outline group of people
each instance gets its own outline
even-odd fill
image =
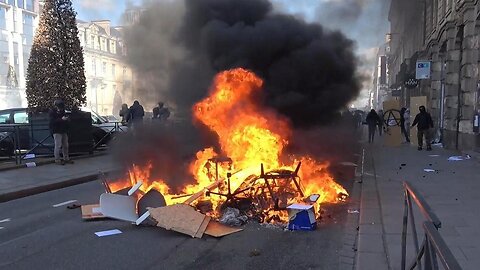
[[[423,140],[425,137],[426,146],[427,146],[426,150],[431,152],[431,138],[432,128],[434,127],[433,122],[431,115],[427,112],[425,106],[419,106],[419,113],[415,117],[413,122],[411,126],[409,124],[410,113],[408,109],[404,108],[400,109],[400,122],[401,132],[404,137],[406,142],[410,142],[409,134],[408,130],[413,127],[417,126],[417,130],[418,148],[419,151],[423,150]],[[373,108],[368,114],[366,118],[366,123],[368,126],[368,142],[373,143],[374,141],[375,133],[378,125],[379,130],[379,134],[381,137],[384,121],[384,117],[383,112],[377,113]]]
[[[132,106],[129,108],[127,104],[123,104],[119,114],[122,118],[122,123],[133,127],[133,128],[137,127],[142,124],[145,115],[145,111],[143,107],[139,102],[140,101],[135,100]],[[164,106],[164,102],[159,102],[155,108],[153,108],[153,115],[152,120],[161,122],[165,122],[170,116],[170,110]]]

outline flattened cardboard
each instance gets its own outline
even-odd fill
[[[244,230],[240,228],[227,226],[215,221],[210,221],[204,233],[213,237],[221,237],[238,232]]]
[[[201,228],[204,223],[205,219],[205,215],[198,212],[192,207],[188,205],[184,204],[176,204],[163,207],[149,209],[150,215],[157,222],[157,226],[164,228],[168,230],[172,230],[195,237],[200,238],[203,233]]]
[[[136,211],[136,199],[132,197],[128,196],[114,194],[104,193],[100,197],[100,204],[101,210],[103,215],[109,217],[116,219],[127,221],[134,222],[139,218]]]
[[[82,215],[82,219],[87,220],[97,219],[101,219],[106,218],[101,212],[95,210],[100,209],[100,205],[99,204],[95,204],[93,205],[82,205],[81,208]]]
[[[196,234],[195,233],[195,238],[201,238],[203,235],[211,219],[211,217],[207,216],[206,215],[203,221]]]
[[[385,122],[384,124],[385,132],[383,133],[385,137],[384,144],[388,146],[400,146],[402,142],[402,137],[401,130],[400,126],[393,126],[385,125]],[[388,100],[383,103],[383,109],[384,113],[390,110],[395,110],[400,111],[400,104],[399,100]],[[398,121],[400,117],[400,116],[398,112],[393,114],[395,115],[393,116],[398,117]]]

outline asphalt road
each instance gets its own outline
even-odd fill
[[[201,239],[193,239],[185,235],[155,227],[135,226],[127,222],[112,220],[82,222],[80,209],[67,209],[66,206],[53,207],[53,205],[75,199],[81,204],[97,203],[103,189],[99,181],[88,183],[24,198],[0,204],[0,262],[0,269],[192,269],[338,269],[339,263],[338,254],[342,245],[343,223],[345,222],[348,205],[339,205],[327,210],[329,214],[314,232],[292,232],[269,228],[255,223],[248,224],[243,231],[220,239],[205,236]],[[93,233],[111,229],[120,229],[122,234],[104,237],[98,237]]]

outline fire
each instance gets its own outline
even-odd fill
[[[241,68],[220,72],[215,78],[208,97],[194,105],[193,110],[194,118],[208,127],[218,135],[221,153],[216,153],[213,148],[208,148],[198,152],[195,159],[190,165],[190,171],[196,182],[183,188],[182,193],[186,195],[193,194],[203,189],[214,181],[227,178],[227,173],[231,173],[230,182],[232,192],[244,185],[247,178],[260,175],[260,165],[263,164],[265,172],[279,170],[294,171],[300,161],[302,166],[299,171],[300,185],[304,195],[319,194],[321,198],[316,202],[337,202],[339,194],[348,194],[342,186],[336,183],[328,171],[329,162],[320,162],[311,157],[305,156],[298,157],[292,156],[286,158],[282,155],[291,133],[288,121],[284,118],[279,116],[272,111],[259,106],[255,99],[262,89],[263,81],[252,72]],[[112,191],[135,184],[139,180],[145,181],[141,191],[146,192],[153,188],[164,194],[167,204],[179,202],[186,199],[170,193],[169,188],[162,179],[150,179],[149,171],[153,165],[149,164],[145,167],[133,166],[129,173],[129,180],[112,184]],[[226,198],[211,194],[209,199],[213,204],[214,208],[223,202]],[[289,198],[289,202],[301,201],[303,199],[297,194],[295,198]],[[227,187],[223,185],[217,189],[224,192]],[[280,160],[291,160],[286,164]],[[295,183],[288,183],[293,189]]]

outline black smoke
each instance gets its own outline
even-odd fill
[[[357,61],[354,55],[354,43],[339,32],[326,30],[321,25],[309,23],[292,16],[272,13],[272,4],[266,0],[187,0],[183,1],[157,1],[151,2],[138,23],[130,28],[126,34],[130,63],[138,70],[142,70],[139,76],[153,82],[152,91],[160,91],[165,99],[175,104],[178,110],[188,115],[192,105],[207,95],[208,88],[214,75],[220,71],[237,67],[244,67],[255,72],[265,80],[264,95],[258,99],[261,104],[274,110],[287,117],[295,127],[312,127],[327,123],[339,110],[343,108],[359,94],[360,86],[356,73]]]

